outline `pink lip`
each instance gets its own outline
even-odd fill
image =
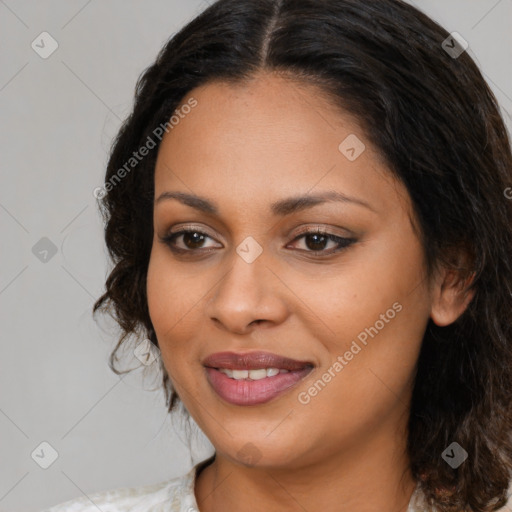
[[[229,377],[216,369],[207,367],[206,369],[208,381],[217,394],[226,401],[232,404],[245,406],[266,403],[292,387],[310,373],[313,367],[307,367],[301,370],[291,371],[288,373],[281,373],[275,376],[253,381],[247,380],[236,380]]]
[[[221,352],[212,354],[203,360],[203,365],[210,368],[243,369],[276,368],[290,370],[290,371],[303,369],[307,366],[314,366],[310,361],[300,361],[288,358],[284,356],[277,355],[269,352],[258,351],[254,352],[237,353],[233,352]]]
[[[207,380],[218,395],[230,404],[246,406],[260,404],[268,402],[294,386],[308,375],[313,368],[312,362],[298,361],[266,352],[255,352],[238,354],[231,352],[223,352],[210,355],[203,361],[206,371]],[[288,373],[281,373],[277,375],[259,380],[235,380],[220,372],[217,368],[240,369],[276,368],[289,370]]]

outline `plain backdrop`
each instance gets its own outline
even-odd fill
[[[165,41],[206,6],[206,1],[194,0],[42,0],[0,0],[0,169],[1,175],[0,198],[1,253],[0,281],[1,345],[0,370],[0,511],[30,512],[101,490],[154,483],[180,475],[211,453],[212,447],[200,433],[189,449],[183,427],[166,414],[158,369],[145,368],[133,354],[126,355],[125,365],[140,368],[121,379],[108,368],[107,359],[117,340],[107,321],[97,324],[91,317],[91,306],[102,291],[108,264],[102,236],[102,224],[92,191],[102,183],[110,143],[122,121],[131,110],[135,83],[141,72],[150,65]],[[509,128],[512,121],[512,0],[430,0],[413,2],[451,32],[458,31],[469,43],[469,53],[476,60],[498,99]],[[40,55],[54,44],[59,46],[47,59]]]

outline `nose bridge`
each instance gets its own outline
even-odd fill
[[[207,313],[210,319],[215,318],[230,329],[242,331],[251,323],[257,320],[279,321],[285,313],[285,306],[280,296],[276,278],[268,267],[269,260],[262,246],[253,237],[246,237],[234,250],[229,262],[229,268],[220,281],[208,303]]]
[[[230,269],[220,283],[216,293],[217,299],[232,301],[237,301],[240,307],[247,307],[256,308],[259,301],[264,293],[264,289],[270,272],[266,266],[266,259],[263,255],[263,247],[251,237],[247,238],[234,249],[230,263]]]

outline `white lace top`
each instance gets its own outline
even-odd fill
[[[195,465],[186,475],[156,484],[130,488],[126,487],[101,492],[68,501],[44,510],[43,512],[171,512],[199,512],[194,492],[196,473],[213,461],[213,456]],[[424,508],[424,503],[421,492],[417,488],[411,498],[407,512],[423,512]]]

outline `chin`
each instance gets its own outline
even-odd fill
[[[244,432],[243,438],[233,437],[225,440],[225,444],[220,445],[217,443],[214,444],[217,453],[232,460],[235,463],[248,467],[261,468],[265,467],[270,468],[276,468],[293,465],[300,458],[300,454],[297,450],[297,446],[300,446],[301,439],[294,439],[289,436],[277,437],[271,440],[264,434],[256,434],[251,436],[249,432]]]

